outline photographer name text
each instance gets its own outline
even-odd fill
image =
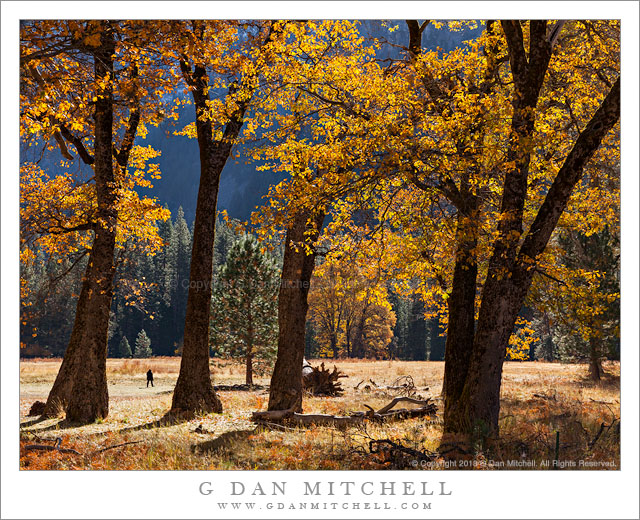
[[[427,481],[387,481],[379,482],[367,481],[363,482],[347,481],[304,481],[300,483],[291,483],[284,481],[257,482],[250,484],[239,481],[231,481],[226,483],[218,484],[215,489],[211,481],[204,481],[199,484],[198,490],[201,495],[210,496],[279,496],[284,497],[288,495],[299,497],[304,496],[333,497],[368,496],[449,496],[453,494],[446,481],[431,482]]]

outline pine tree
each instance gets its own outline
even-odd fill
[[[588,361],[590,378],[598,381],[604,373],[602,367],[602,359],[609,357],[615,358],[619,356],[620,306],[620,282],[619,275],[620,247],[619,230],[606,227],[599,232],[588,235],[571,231],[567,231],[559,235],[559,243],[565,251],[561,259],[566,268],[580,272],[585,271],[596,273],[592,281],[575,284],[570,291],[555,298],[552,316],[555,323],[553,334],[553,343],[557,346],[559,358],[565,361]]]
[[[243,359],[246,364],[246,384],[253,384],[253,371],[261,371],[270,366],[275,356],[277,336],[277,298],[278,270],[272,258],[262,250],[260,245],[252,235],[245,235],[233,245],[229,251],[226,263],[220,268],[212,298],[211,341],[214,349],[226,356]]]
[[[170,248],[170,260],[172,272],[171,291],[172,291],[170,312],[167,316],[173,325],[167,339],[172,346],[182,343],[184,335],[184,327],[189,286],[189,277],[191,256],[192,236],[184,216],[184,212],[180,206],[177,213]]]
[[[425,360],[427,356],[427,332],[426,321],[424,315],[425,309],[425,305],[422,299],[418,296],[414,295],[410,310],[408,321],[407,346],[407,358],[411,360]]]
[[[142,329],[139,333],[136,340],[135,347],[134,358],[147,358],[152,356],[151,343],[144,329]]]
[[[119,343],[118,352],[119,357],[124,358],[131,358],[132,354],[130,346],[128,340],[125,335],[123,336]]]
[[[228,223],[217,218],[216,221],[216,232],[214,244],[214,270],[225,264],[229,250],[230,250],[236,240],[236,238],[232,228]]]
[[[443,329],[437,316],[435,316],[428,320],[427,327],[428,355],[428,360],[433,361],[443,361],[445,353],[445,338],[441,334]]]
[[[403,359],[406,357],[409,319],[409,306],[408,299],[391,291],[389,296],[389,300],[392,305],[392,309],[396,316],[396,322],[393,328],[393,334],[394,336],[392,357]]]

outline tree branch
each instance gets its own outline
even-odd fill
[[[133,146],[140,120],[140,102],[136,91],[131,97],[131,105],[129,121],[121,146],[120,151],[115,153],[115,156],[118,163],[122,168],[126,168],[131,150]],[[132,73],[132,78],[138,78],[138,67],[134,65]]]
[[[61,130],[55,130],[53,134],[63,156],[69,160],[73,160],[73,156],[70,154],[66,145],[60,136],[62,135],[68,141],[76,147],[76,149],[84,162],[89,165],[93,164],[94,160],[84,146],[81,140],[72,134],[66,127],[66,126],[56,119],[55,120]],[[41,75],[35,66],[29,65],[27,68],[33,78],[43,91],[45,90],[45,82]]]
[[[552,49],[555,45],[562,29],[566,22],[565,20],[560,20],[555,23],[550,32],[547,41]]]
[[[63,137],[72,144],[73,144],[84,163],[91,166],[94,162],[94,157],[88,152],[81,139],[71,133],[65,125],[60,124],[60,131]]]
[[[600,106],[578,138],[551,186],[524,240],[518,256],[518,262],[523,268],[527,266],[527,260],[534,259],[543,252],[571,195],[574,188],[583,175],[584,167],[599,147],[602,140],[618,121],[620,113],[620,79],[619,77]]]
[[[518,20],[504,20],[500,22],[507,41],[507,43],[509,50],[509,56],[511,68],[514,76],[520,76],[525,74],[528,67],[528,64],[525,51],[522,29]]]

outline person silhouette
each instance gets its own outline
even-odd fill
[[[150,382],[151,384],[151,386],[154,387],[153,378],[153,373],[151,369],[150,368],[146,374],[147,376],[147,388],[149,385]]]

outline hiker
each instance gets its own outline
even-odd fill
[[[153,373],[151,369],[150,368],[146,374],[147,376],[147,388],[149,385],[150,382],[151,384],[151,386],[154,387],[153,378]]]

